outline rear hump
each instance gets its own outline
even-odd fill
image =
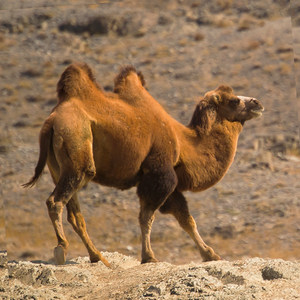
[[[114,82],[114,92],[116,93],[120,93],[125,83],[126,78],[132,73],[134,73],[136,74],[140,84],[144,87],[146,86],[146,82],[142,72],[136,70],[136,68],[131,65],[127,65],[127,66],[122,67],[118,75],[115,77]]]

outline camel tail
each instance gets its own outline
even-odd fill
[[[57,90],[58,102],[70,99],[70,98],[75,97],[83,100],[90,95],[91,91],[95,88],[101,90],[100,86],[97,83],[93,72],[89,66],[85,63],[74,63],[69,65],[62,74],[57,84]]]
[[[138,71],[132,65],[128,65],[123,67],[122,67],[118,75],[115,77],[114,82],[114,91],[115,93],[119,93],[123,86],[124,82],[128,76],[132,73],[134,73],[136,74],[141,85],[144,87],[146,86],[146,82],[142,72]]]
[[[39,142],[40,148],[39,158],[36,166],[34,175],[30,180],[30,181],[22,185],[25,188],[33,187],[41,176],[47,161],[48,152],[50,147],[51,142],[53,133],[53,121],[51,115],[45,122],[41,130]]]

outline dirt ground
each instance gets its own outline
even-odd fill
[[[299,299],[300,291],[300,263],[277,259],[269,260],[258,258],[251,258],[232,262],[224,261],[212,262],[199,264],[194,262],[177,266],[166,262],[162,263],[141,265],[136,259],[116,252],[112,253],[103,252],[112,264],[113,268],[108,270],[102,263],[90,264],[88,257],[80,257],[70,260],[65,266],[57,266],[41,261],[27,261],[9,262],[6,271],[0,270],[1,299],[62,299],[66,300],[73,299],[114,299],[118,300],[155,299],[218,299],[222,300],[239,299],[260,299],[264,300],[283,299]]]
[[[202,193],[186,193],[191,212],[197,223],[203,239],[228,261],[243,260],[253,257],[293,260],[300,260],[300,157],[297,88],[300,96],[300,5],[294,1],[274,0],[262,1],[256,0],[170,1],[92,1],[84,5],[82,1],[23,1],[21,7],[17,0],[0,2],[0,249],[8,250],[8,260],[51,260],[56,239],[46,208],[45,201],[54,188],[47,169],[35,188],[27,190],[20,186],[32,176],[38,155],[38,136],[41,125],[56,103],[56,84],[65,67],[73,61],[84,61],[94,69],[99,84],[107,90],[112,90],[114,77],[122,65],[132,64],[144,74],[149,92],[159,101],[172,116],[184,124],[189,122],[198,97],[224,83],[232,86],[236,94],[256,97],[262,101],[265,111],[263,117],[247,122],[240,137],[234,164],[222,181],[212,188]],[[139,207],[135,189],[120,191],[92,183],[79,193],[81,206],[91,238],[101,251],[117,252],[140,259],[140,234],[137,216]],[[191,240],[171,217],[157,214],[152,233],[152,245],[158,259],[174,266],[191,262],[202,266],[200,256]],[[68,259],[87,255],[85,248],[68,223],[64,214],[64,226],[70,245]]]

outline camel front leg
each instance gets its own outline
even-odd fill
[[[174,190],[177,184],[177,179],[176,174],[172,167],[167,168],[162,168],[162,170],[150,172],[144,175],[141,181],[138,186],[137,192],[139,196],[140,200],[140,209],[139,220],[141,229],[142,239],[142,263],[155,262],[159,261],[155,257],[153,252],[151,248],[150,239],[151,230],[152,224],[154,220],[154,214],[156,210],[162,205],[167,198]]]
[[[202,257],[203,261],[207,261],[220,260],[220,256],[215,253],[213,249],[206,244],[201,237],[198,231],[196,223],[193,217],[190,215],[186,199],[184,198],[183,194],[175,190],[170,197],[166,201],[160,209],[160,213],[166,214],[170,213],[176,218],[180,225],[190,236],[194,241]]]
[[[96,248],[92,242],[87,232],[86,228],[86,224],[82,214],[80,210],[80,206],[78,200],[76,192],[72,197],[67,204],[68,220],[77,234],[79,235],[88,251],[90,257],[91,263],[101,261],[105,266],[110,267],[109,263]]]

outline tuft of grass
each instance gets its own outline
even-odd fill
[[[169,57],[171,53],[170,52],[170,51],[169,47],[162,45],[163,46],[158,46],[155,50],[154,55],[156,58],[160,58]]]
[[[7,50],[10,47],[16,44],[16,41],[11,39],[7,39],[4,34],[0,32],[0,50],[5,51],[3,50]]]
[[[267,64],[269,65],[265,65],[263,68],[263,71],[269,74],[273,74],[276,70],[278,66],[274,64]]]
[[[205,37],[206,36],[202,33],[199,32],[194,35],[194,40],[197,41],[202,41]]]
[[[245,50],[254,50],[260,47],[261,45],[261,41],[255,40],[250,40],[246,45]]]
[[[231,75],[232,73],[232,75],[236,75],[240,74],[240,73],[242,69],[242,65],[240,64],[234,64],[232,67]]]
[[[250,15],[246,14],[243,14],[239,20],[238,26],[237,30],[240,31],[248,30],[254,27],[260,26],[264,26],[264,21],[260,20],[258,20]]]
[[[217,6],[219,6],[223,9],[221,10],[226,10],[231,8],[232,6],[233,0],[217,0]]]
[[[290,65],[286,63],[281,63],[279,67],[279,71],[281,75],[286,75],[291,74],[292,70],[292,69],[291,65]]]
[[[19,80],[18,87],[19,88],[28,89],[32,89],[33,87],[33,83],[31,81],[27,80],[21,80],[20,82]]]
[[[233,26],[234,24],[233,20],[232,20],[225,15],[221,14],[217,15],[216,14],[213,18],[213,23],[216,27],[223,28]]]
[[[187,38],[182,38],[182,39],[178,41],[178,45],[181,46],[187,46],[189,41],[188,40]]]

